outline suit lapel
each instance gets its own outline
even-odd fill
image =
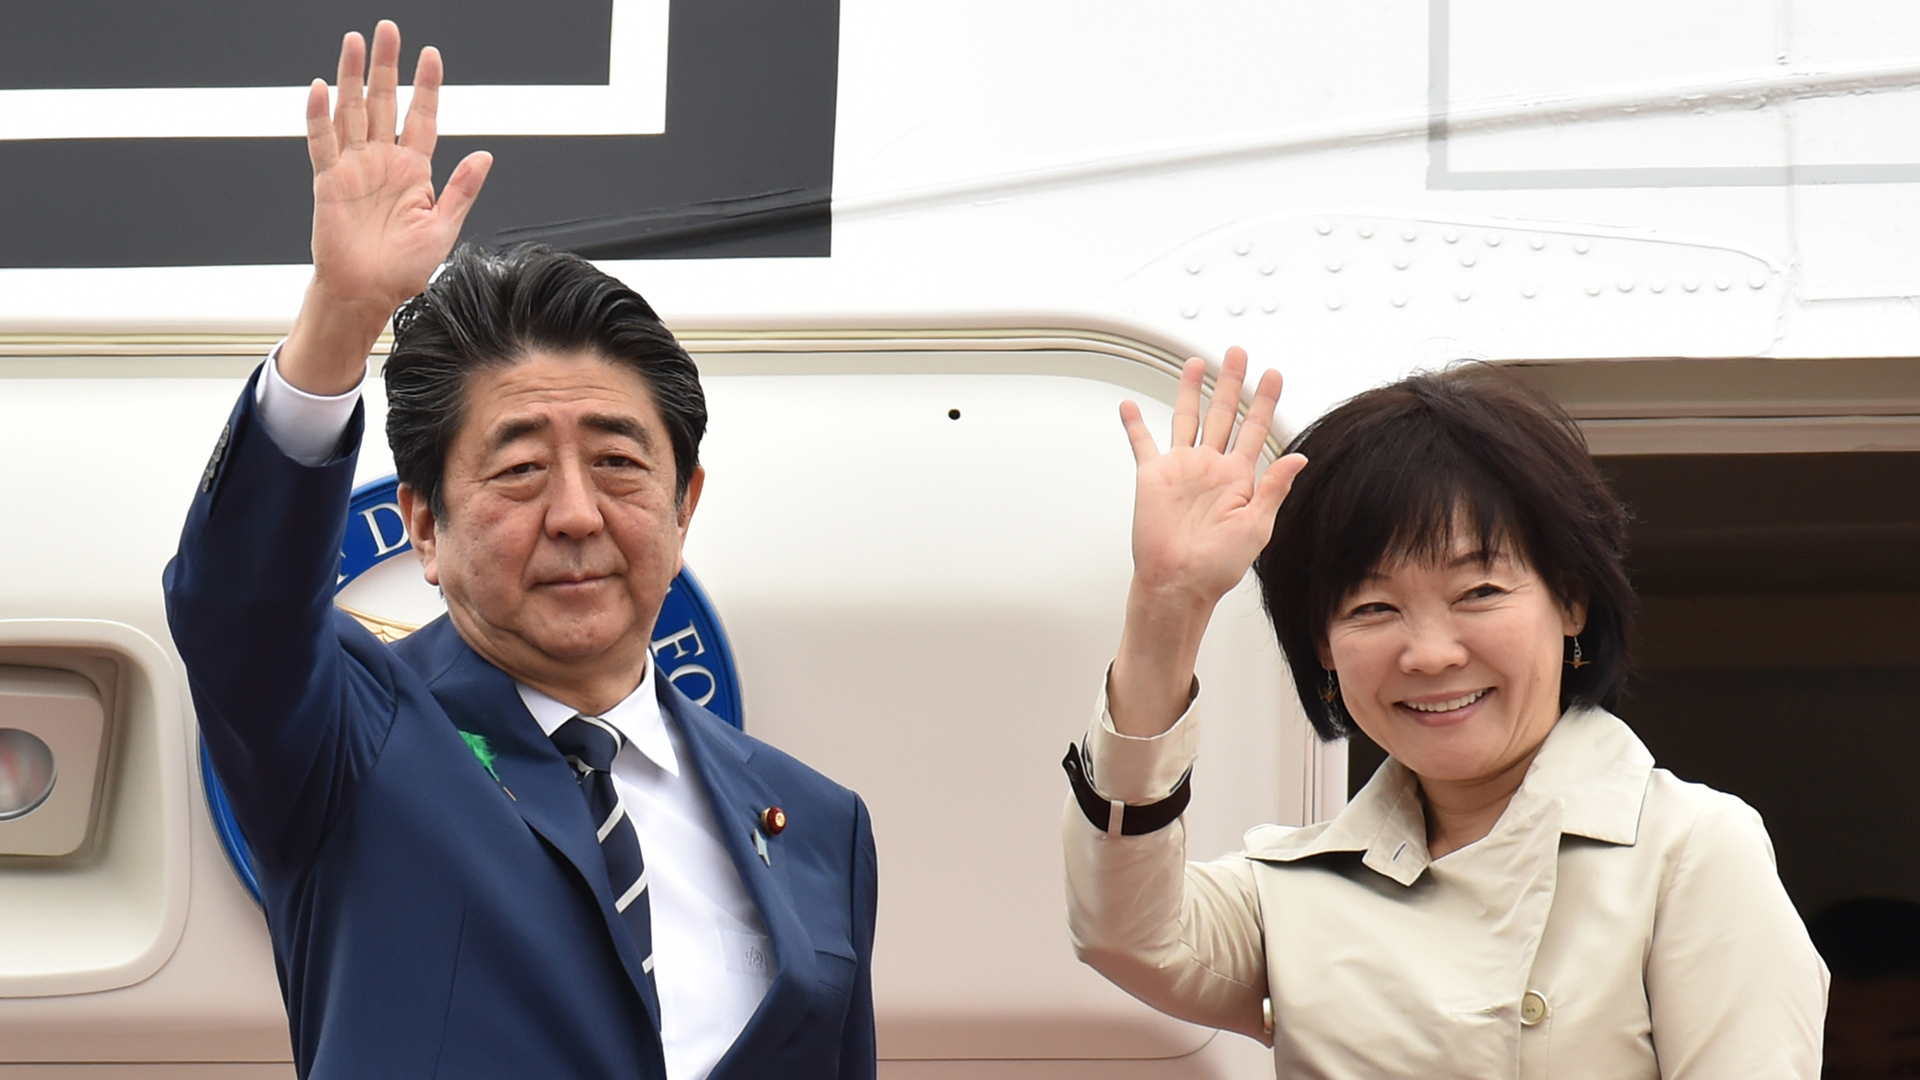
[[[616,952],[652,1018],[655,1032],[660,1030],[659,1005],[650,980],[644,977],[638,952],[615,907],[604,858],[595,839],[595,829],[573,771],[527,711],[511,678],[472,651],[443,617],[407,638],[398,651],[428,679],[432,693],[458,730],[484,736],[496,755],[494,764],[502,784],[513,796],[512,804],[531,829],[566,859],[595,897]]]
[[[778,841],[770,842],[771,859],[763,862],[753,841],[762,809],[780,804],[777,794],[748,765],[753,748],[663,679],[658,679],[660,700],[679,726],[695,772],[701,780],[726,849],[771,938],[779,970],[764,999],[732,1047],[711,1072],[712,1080],[723,1080],[744,1064],[768,1061],[804,1018],[808,1009],[806,988],[818,980],[815,947],[794,904],[789,862],[781,858]]]

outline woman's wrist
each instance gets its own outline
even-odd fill
[[[1136,582],[1130,592],[1120,645],[1108,677],[1108,710],[1117,731],[1134,737],[1150,737],[1168,730],[1187,710],[1197,655],[1215,604],[1183,592],[1158,589]]]

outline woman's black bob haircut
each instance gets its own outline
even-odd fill
[[[1263,597],[1307,715],[1322,740],[1340,739],[1356,730],[1342,700],[1321,695],[1328,677],[1319,658],[1339,603],[1377,567],[1404,559],[1436,560],[1456,551],[1456,529],[1468,529],[1475,552],[1514,554],[1536,571],[1562,605],[1586,604],[1586,619],[1578,640],[1584,667],[1563,667],[1559,706],[1616,704],[1627,665],[1635,600],[1623,566],[1626,513],[1609,491],[1572,419],[1552,400],[1489,364],[1466,364],[1439,373],[1421,374],[1356,396],[1313,423],[1288,447],[1309,459],[1276,517],[1273,535],[1254,566]]]
[[[493,254],[467,245],[457,249],[424,292],[405,303],[394,317],[394,344],[382,370],[388,398],[387,432],[399,481],[415,490],[438,518],[447,513],[442,483],[448,453],[464,422],[468,384],[478,372],[511,366],[536,351],[562,354],[586,351],[633,370],[647,386],[669,436],[674,460],[677,498],[685,499],[708,417],[696,366],[641,295],[576,255],[530,244]]]

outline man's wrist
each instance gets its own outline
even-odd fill
[[[343,300],[332,297],[317,277],[309,285],[298,317],[278,355],[279,372],[293,388],[319,396],[338,396],[358,386],[364,374],[366,361],[379,337],[390,321],[394,308],[380,301]]]

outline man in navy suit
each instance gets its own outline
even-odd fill
[[[458,251],[434,283],[491,163],[472,154],[435,197],[430,170],[440,60],[424,49],[404,130],[397,130],[398,30],[382,22],[370,52],[357,34],[344,41],[335,108],[322,81],[310,88],[307,138],[315,173],[314,274],[293,331],[248,383],[207,468],[166,581],[168,612],[208,746],[256,860],[301,1076],[319,1078],[854,1078],[876,1074],[870,974],[876,871],[870,823],[859,797],[698,708],[655,673],[649,639],[703,485],[696,455],[707,417],[695,366],[639,296],[576,257],[533,248],[494,256]],[[384,374],[401,503],[427,579],[442,588],[449,614],[389,649],[330,603],[364,412],[358,400],[370,349],[391,315],[397,334]]]

